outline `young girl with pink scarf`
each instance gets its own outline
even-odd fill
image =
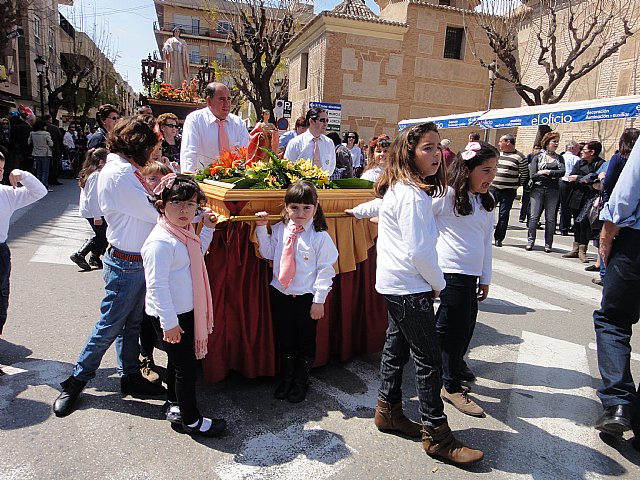
[[[181,424],[183,432],[191,435],[216,436],[226,429],[226,421],[222,419],[211,419],[202,416],[197,407],[195,391],[197,361],[207,354],[208,337],[213,327],[213,313],[211,293],[203,255],[208,243],[203,247],[200,237],[193,232],[192,223],[205,197],[196,182],[190,176],[171,174],[163,177],[160,183],[153,191],[156,199],[155,206],[160,213],[158,222],[142,247],[142,254],[147,288],[145,301],[146,311],[161,329],[164,346],[168,356],[167,375],[168,402],[165,406],[168,419]],[[205,226],[212,229],[215,225],[209,215],[205,215]]]

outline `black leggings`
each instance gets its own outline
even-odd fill
[[[310,311],[313,301],[313,294],[298,295],[294,296],[284,294],[271,286],[271,303],[273,320],[276,334],[276,339],[279,344],[279,349],[282,354],[296,354],[308,357],[315,358],[316,350],[316,339],[317,321],[310,318]]]

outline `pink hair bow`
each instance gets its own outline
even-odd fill
[[[172,187],[177,175],[174,173],[170,173],[164,176],[163,176],[159,183],[153,191],[154,195],[159,195],[163,192],[165,188],[170,188]]]
[[[476,156],[476,152],[480,150],[481,149],[481,145],[477,142],[469,142],[466,146],[464,151],[461,153],[461,157],[466,161],[470,160]]]

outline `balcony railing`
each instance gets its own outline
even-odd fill
[[[211,38],[222,38],[226,39],[228,37],[228,33],[220,33],[209,27],[179,24],[170,22],[164,22],[161,24],[154,22],[154,30],[169,32],[172,32],[176,28],[180,28],[184,34],[188,35],[208,37]]]

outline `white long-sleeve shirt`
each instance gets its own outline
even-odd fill
[[[207,106],[189,114],[185,119],[181,141],[180,162],[181,172],[188,171],[192,172],[210,165],[219,154],[218,133],[219,127],[215,116]],[[229,146],[247,147],[249,143],[249,134],[245,125],[241,118],[229,113],[226,119],[225,129],[229,140]]]
[[[193,310],[193,286],[188,251],[186,246],[161,226],[156,225],[145,241],[141,251],[145,273],[146,286],[145,309],[148,314],[155,317],[159,317],[161,326],[164,332],[178,326],[178,315]],[[200,233],[202,244],[201,249],[204,254],[208,248],[213,230],[205,226]]]
[[[329,234],[325,231],[316,232],[312,220],[303,226],[305,231],[298,233],[295,249],[296,273],[288,288],[284,287],[278,279],[285,236],[288,236],[293,227],[291,220],[286,227],[282,222],[273,225],[271,235],[269,235],[266,226],[256,226],[256,232],[259,243],[260,254],[265,258],[273,261],[273,279],[270,285],[286,295],[300,295],[310,293],[314,295],[313,303],[324,304],[332,285],[332,279],[335,275],[333,264],[338,260],[338,252]]]
[[[376,278],[376,289],[380,294],[405,295],[443,289],[445,285],[443,273],[438,264],[438,257],[436,249],[437,231],[432,209],[432,198],[423,191],[412,185],[397,183],[385,193],[380,205],[377,248],[378,252]]]
[[[102,211],[101,211],[98,199],[97,184],[99,173],[99,171],[94,171],[87,179],[83,188],[80,189],[79,210],[79,214],[84,218],[92,218],[95,220],[100,220],[102,216]]]
[[[98,178],[98,195],[99,205],[107,224],[107,240],[113,246],[121,251],[136,253],[140,251],[144,242],[157,222],[158,213],[149,200],[148,194],[140,181],[135,175],[135,167],[125,159],[112,153],[107,156],[107,162],[100,172]]]
[[[491,283],[492,265],[493,212],[487,212],[482,206],[478,195],[469,193],[469,197],[473,208],[473,213],[465,216],[459,215],[454,211],[455,191],[448,186],[446,196],[433,198],[433,212],[438,232],[438,237],[436,245],[439,265],[444,273],[456,273],[474,276],[478,276],[480,284],[487,285]]]
[[[11,173],[21,174],[22,178],[21,182],[22,186],[15,189],[11,186],[0,185],[0,243],[6,243],[10,223],[10,219],[14,211],[35,202],[44,197],[47,193],[47,189],[38,179],[28,172],[15,169]]]
[[[289,161],[294,162],[301,159],[313,161],[314,143],[313,136],[309,130],[302,134],[298,135],[290,141],[287,145],[284,156]],[[328,172],[329,177],[334,172],[336,165],[335,145],[331,139],[324,135],[318,136],[318,143],[320,158],[322,164],[321,168]]]
[[[75,150],[75,140],[73,135],[68,131],[64,134],[63,139],[63,145],[67,148],[71,150]]]

